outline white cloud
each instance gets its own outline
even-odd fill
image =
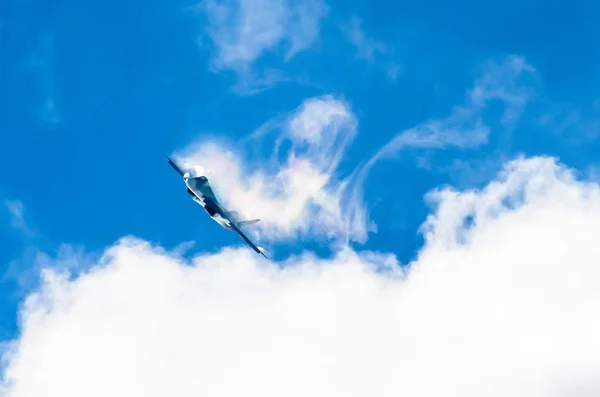
[[[535,69],[526,62],[524,58],[515,56],[508,56],[501,63],[487,62],[482,75],[475,81],[474,85],[466,94],[466,104],[462,106],[455,106],[449,116],[442,119],[430,119],[395,136],[372,156],[359,173],[364,179],[374,164],[382,159],[393,156],[402,150],[409,147],[420,148],[442,148],[450,146],[461,148],[475,148],[487,143],[491,129],[484,122],[482,111],[489,102],[499,100],[504,104],[504,111],[502,120],[505,124],[514,123],[518,120],[524,107],[532,95],[531,89],[524,81],[525,75],[534,73]]]
[[[10,226],[18,232],[21,239],[20,245],[13,247],[11,254],[19,253],[7,263],[2,275],[5,281],[10,281],[18,286],[17,297],[23,296],[28,292],[40,284],[40,269],[53,266],[53,263],[59,261],[62,269],[78,272],[92,265],[100,254],[87,252],[83,247],[70,244],[59,244],[53,251],[53,258],[41,251],[42,247],[55,246],[37,227],[34,221],[30,217],[23,202],[19,200],[4,200],[4,205],[10,216]]]
[[[41,38],[38,47],[34,53],[30,54],[30,58],[27,67],[34,75],[39,92],[39,94],[43,99],[37,112],[41,122],[51,124],[55,124],[60,122],[61,117],[55,101],[55,93],[56,89],[54,67],[54,50],[55,42],[53,34],[47,34]]]
[[[531,95],[531,89],[524,81],[526,76],[535,72],[534,68],[525,62],[524,58],[515,56],[508,56],[501,63],[487,62],[481,75],[466,93],[466,103],[462,106],[455,106],[447,117],[440,119],[429,119],[412,128],[406,130],[398,134],[385,144],[360,167],[354,173],[348,196],[350,213],[366,213],[363,195],[363,184],[374,165],[381,160],[392,157],[409,148],[424,149],[442,149],[448,147],[453,147],[463,149],[471,149],[487,144],[490,133],[490,129],[484,120],[483,110],[490,101],[500,100],[504,106],[502,122],[508,127],[516,122]]]
[[[263,237],[275,240],[305,235],[342,239],[365,239],[368,227],[359,213],[350,214],[344,211],[347,182],[339,180],[338,169],[346,149],[357,133],[357,121],[349,105],[341,99],[329,95],[307,100],[290,114],[266,124],[268,129],[279,132],[271,160],[257,166],[251,161],[244,161],[243,156],[232,151],[230,145],[213,142],[203,142],[189,146],[173,156],[185,167],[194,170],[196,175],[207,175],[219,199],[231,210],[237,211],[246,218],[262,218],[253,230],[260,230]]]
[[[60,122],[60,117],[57,111],[55,103],[53,99],[47,99],[44,103],[40,112],[40,116],[43,121],[51,124],[55,124]]]
[[[360,59],[373,62],[378,52],[383,54],[389,51],[388,46],[382,42],[378,41],[371,37],[367,36],[362,27],[362,23],[360,19],[356,17],[352,17],[349,22],[348,25],[343,27],[343,29],[351,43],[353,44],[357,51],[356,56]]]
[[[327,15],[328,8],[323,0],[306,0],[302,1],[284,0],[206,0],[201,3],[201,7],[208,17],[207,31],[217,50],[213,63],[214,68],[218,70],[233,70],[239,74],[242,86],[250,90],[268,87],[285,78],[282,74],[271,71],[263,76],[257,76],[252,66],[264,55],[271,52],[278,53],[284,49],[283,61],[288,61],[300,52],[309,48],[318,37],[320,21]]]
[[[600,137],[600,101],[596,100],[588,107],[584,107],[579,105],[575,106],[571,104],[552,104],[548,112],[542,115],[539,120],[539,124],[549,130],[554,134],[566,139],[571,144],[584,145],[594,141]]]
[[[139,240],[124,239],[108,250],[102,260],[88,272],[70,280],[55,271],[47,271],[45,287],[29,297],[22,311],[21,333],[5,358],[3,395],[9,397],[50,396],[228,396],[251,395],[274,396],[512,396],[596,396],[600,394],[600,321],[597,314],[600,306],[600,185],[577,180],[550,158],[515,159],[498,179],[480,191],[439,190],[427,196],[436,207],[423,228],[427,241],[406,276],[398,270],[394,256],[343,250],[331,260],[318,260],[309,255],[290,259],[283,267],[263,260],[246,249],[226,249],[217,255],[199,255],[190,264],[180,257]],[[375,267],[386,267],[387,272],[375,272]]]
[[[501,121],[508,126],[518,120],[527,102],[532,99],[533,93],[532,88],[523,82],[527,76],[532,76],[536,71],[531,65],[527,63],[524,57],[512,55],[504,58],[502,62],[498,63],[491,61],[486,62],[484,66],[485,71],[468,93],[471,106],[476,109],[481,109],[489,102],[495,100],[499,100],[503,102],[504,106],[504,113]]]
[[[30,227],[25,220],[24,207],[23,203],[19,200],[5,200],[4,203],[5,208],[7,209],[10,215],[10,225],[24,234],[30,237],[34,232]]]
[[[331,96],[326,96],[308,99],[291,114],[268,122],[251,137],[258,138],[274,129],[280,132],[270,161],[265,165],[255,165],[230,149],[232,145],[207,142],[191,145],[173,156],[186,167],[211,179],[219,197],[229,209],[237,211],[245,217],[263,219],[253,230],[262,232],[260,237],[274,241],[302,235],[331,238],[343,244],[349,241],[365,242],[369,231],[376,231],[376,225],[370,221],[363,197],[363,183],[375,163],[406,148],[429,148],[438,149],[450,146],[465,148],[476,147],[488,141],[489,129],[482,120],[481,109],[491,100],[500,99],[513,110],[523,106],[522,87],[517,81],[523,71],[532,69],[524,63],[509,57],[501,65],[491,64],[468,93],[467,105],[454,108],[449,116],[441,120],[429,120],[396,136],[373,155],[368,161],[344,178],[338,166],[357,132],[357,121],[349,105],[342,100]],[[291,147],[284,152],[286,144]]]
[[[388,45],[381,41],[369,36],[364,30],[362,26],[362,21],[357,17],[352,17],[346,25],[342,26],[342,30],[350,42],[355,47],[356,53],[356,58],[363,60],[370,63],[374,63],[379,59],[391,58],[393,54],[393,49]],[[388,77],[392,80],[396,80],[400,68],[397,63],[389,60],[382,63]]]
[[[479,146],[487,142],[489,134],[489,129],[483,122],[481,118],[474,112],[472,108],[455,107],[449,116],[441,120],[428,120],[420,124],[397,135],[381,148],[371,160],[373,162],[385,157],[392,156],[405,147],[434,148],[441,148],[449,146],[453,146],[461,148],[470,148]]]
[[[526,76],[535,72],[534,68],[526,62],[524,58],[515,56],[508,56],[500,63],[486,62],[483,73],[475,82],[472,88],[467,91],[467,100],[464,106],[454,107],[450,115],[442,120],[429,120],[398,135],[378,153],[379,158],[394,153],[408,143],[421,147],[435,147],[454,146],[463,148],[476,147],[486,143],[490,132],[489,127],[484,123],[482,111],[490,101],[501,101],[504,107],[502,119],[503,123],[513,123],[517,121],[532,94],[531,88],[526,83]]]

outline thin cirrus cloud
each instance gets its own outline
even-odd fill
[[[355,16],[351,18],[347,23],[342,26],[342,31],[350,42],[354,47],[356,52],[356,58],[372,64],[380,61],[389,79],[394,80],[397,78],[400,68],[399,64],[393,59],[393,48],[387,44],[374,38],[369,36],[363,28],[361,19]]]
[[[347,148],[352,142],[357,132],[357,120],[350,107],[343,99],[330,96],[323,96],[306,100],[296,109],[286,116],[268,123],[269,132],[277,133],[271,159],[255,167],[241,156],[224,146],[215,142],[202,142],[193,144],[174,155],[187,169],[193,169],[196,175],[207,175],[219,197],[229,209],[237,211],[246,218],[259,218],[263,220],[252,229],[260,231],[263,237],[274,240],[309,234],[320,237],[335,238],[342,236],[363,236],[366,232],[366,226],[363,222],[344,214],[342,206],[343,183],[334,177]]]
[[[499,101],[503,104],[504,110],[501,120],[502,124],[511,124],[517,122],[523,110],[532,95],[532,89],[527,83],[527,77],[535,73],[535,69],[522,57],[516,56],[508,56],[500,62],[489,61],[485,63],[482,75],[477,78],[472,88],[467,91],[465,105],[454,107],[449,115],[442,119],[430,119],[397,135],[374,155],[367,164],[366,168],[383,158],[393,155],[406,146],[430,148],[453,146],[461,148],[468,148],[477,147],[487,143],[490,131],[484,120],[483,112],[486,105],[493,101]]]
[[[472,88],[467,91],[465,104],[461,106],[455,106],[447,117],[440,119],[430,119],[395,136],[372,156],[359,171],[360,179],[364,179],[373,166],[380,160],[393,156],[406,147],[427,148],[441,148],[452,146],[465,149],[478,147],[487,143],[490,133],[490,128],[484,121],[483,111],[488,103],[492,101],[499,101],[503,104],[504,109],[501,121],[503,124],[516,123],[531,95],[531,88],[525,81],[524,77],[535,72],[534,68],[526,62],[523,57],[515,56],[508,56],[500,62],[487,61],[482,76],[477,78]]]
[[[447,117],[440,119],[429,119],[396,135],[379,149],[364,164],[357,168],[349,179],[352,183],[347,184],[347,213],[360,214],[363,219],[367,218],[363,194],[363,185],[372,168],[381,160],[392,157],[408,148],[425,149],[443,149],[447,147],[453,147],[461,149],[471,149],[479,147],[487,143],[491,130],[484,120],[484,111],[487,104],[492,101],[500,101],[504,107],[501,123],[508,128],[515,124],[532,95],[532,89],[528,83],[527,77],[535,73],[535,69],[522,57],[511,55],[498,62],[489,61],[485,63],[482,73],[475,81],[473,87],[466,92],[466,100],[464,106],[455,106]]]
[[[588,144],[596,140],[600,135],[600,100],[595,100],[591,105],[584,107],[580,105],[564,104],[554,104],[549,111],[541,115],[538,121],[542,128],[547,129],[549,132],[566,140],[570,143],[581,145]]]
[[[441,120],[429,120],[394,137],[363,164],[344,176],[339,167],[347,149],[358,132],[358,122],[348,102],[330,95],[308,99],[289,114],[269,122],[250,138],[259,139],[271,132],[278,133],[271,155],[271,160],[259,165],[250,163],[238,152],[216,142],[196,142],[173,155],[187,168],[208,176],[229,209],[240,212],[244,217],[263,219],[254,230],[261,233],[261,237],[273,241],[306,236],[330,239],[343,245],[350,241],[365,242],[369,232],[376,230],[376,224],[370,220],[363,198],[363,184],[371,168],[380,160],[393,155],[405,148],[428,148],[441,149],[445,147],[472,148],[483,144],[488,140],[489,129],[483,122],[482,110],[489,101],[500,100],[505,104],[505,111],[516,116],[527,101],[522,97],[527,91],[519,80],[522,74],[533,69],[519,57],[508,57],[500,63],[490,63],[468,92],[466,105],[454,108],[449,116]]]
[[[368,36],[366,34],[362,28],[362,22],[358,17],[353,17],[346,26],[343,27],[345,33],[350,41],[356,47],[356,56],[361,59],[368,61],[374,61],[375,57],[378,53],[386,53],[388,50],[388,46],[383,43]]]
[[[506,164],[503,172],[481,190],[460,191],[440,188],[427,195],[433,209],[422,227],[426,242],[404,272],[392,254],[356,252],[346,247],[328,260],[306,255],[290,258],[283,267],[254,255],[248,249],[227,248],[217,254],[201,254],[190,260],[141,240],[126,237],[108,249],[89,271],[76,277],[57,271],[58,262],[44,272],[44,286],[25,301],[21,311],[21,331],[17,339],[5,346],[0,394],[7,397],[139,395],[218,396],[260,395],[265,396],[430,396],[435,395],[504,397],[593,396],[600,394],[600,322],[597,312],[600,302],[600,247],[596,241],[600,231],[600,185],[576,178],[573,172],[550,157],[518,158]]]
[[[31,229],[25,220],[24,207],[23,203],[19,200],[5,200],[4,205],[10,216],[10,225],[14,228],[23,233],[29,235],[33,233]]]
[[[38,112],[39,119],[42,123],[49,124],[54,124],[59,123],[61,118],[59,110],[55,101],[54,53],[55,42],[53,34],[46,34],[40,39],[39,44],[34,52],[30,56],[27,67],[33,74],[37,83],[38,95],[42,98]]]
[[[266,88],[286,78],[282,73],[276,70],[257,71],[254,64],[269,52],[282,53],[281,61],[289,61],[299,53],[309,48],[318,37],[321,20],[327,15],[329,8],[323,0],[311,0],[300,2],[288,0],[205,0],[200,5],[208,20],[206,31],[214,45],[216,54],[212,61],[212,65],[215,70],[230,70],[236,72],[240,80],[239,90],[253,91]]]

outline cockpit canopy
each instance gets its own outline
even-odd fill
[[[200,187],[201,186],[205,186],[209,187],[210,186],[208,180],[205,176],[198,176],[200,177],[195,177],[194,179],[196,182],[196,186]]]

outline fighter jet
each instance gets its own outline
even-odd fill
[[[251,247],[258,253],[266,257],[261,248],[257,247],[240,229],[241,227],[259,222],[261,219],[244,220],[240,220],[238,214],[234,211],[227,211],[218,201],[206,177],[204,176],[192,177],[189,172],[184,172],[167,156],[168,162],[172,167],[183,179],[187,187],[187,191],[193,200],[204,208],[212,219],[228,230],[233,230]]]

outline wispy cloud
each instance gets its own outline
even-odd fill
[[[39,94],[43,99],[38,110],[38,117],[44,123],[55,124],[60,122],[60,113],[55,101],[55,85],[54,62],[54,34],[46,34],[40,40],[36,50],[30,56],[28,67],[32,72],[37,83]]]
[[[484,121],[483,109],[491,101],[501,101],[504,106],[502,121],[508,128],[512,127],[519,117],[531,94],[529,86],[523,83],[524,76],[535,72],[534,68],[527,63],[524,58],[516,56],[508,56],[500,63],[486,62],[481,76],[477,78],[472,88],[467,91],[465,105],[455,106],[447,117],[440,119],[429,119],[414,127],[399,133],[383,146],[360,167],[356,169],[348,183],[350,212],[364,212],[363,185],[369,173],[375,164],[383,159],[393,157],[405,149],[411,148],[424,149],[442,149],[448,147],[463,149],[475,148],[487,143],[490,133],[490,128]],[[368,217],[364,213],[362,217]]]
[[[5,200],[4,203],[5,207],[10,215],[10,226],[27,236],[31,237],[34,233],[33,229],[29,226],[25,219],[25,212],[23,203],[19,200]]]
[[[381,41],[369,36],[363,28],[361,19],[355,16],[350,19],[348,23],[343,25],[342,29],[350,42],[354,47],[356,51],[356,58],[367,62],[370,64],[377,64],[386,71],[388,78],[395,80],[400,70],[399,64],[393,58],[393,48]]]
[[[531,96],[531,88],[522,82],[524,75],[535,72],[534,68],[525,62],[524,58],[515,56],[509,56],[500,63],[487,62],[482,76],[477,79],[472,88],[467,91],[465,104],[461,106],[455,106],[447,117],[440,119],[430,119],[397,135],[375,153],[364,167],[368,171],[377,161],[396,154],[405,147],[431,148],[440,148],[451,146],[462,148],[469,148],[478,147],[487,143],[491,128],[485,123],[482,112],[487,104],[492,101],[501,101],[504,107],[502,122],[508,125],[517,121]]]
[[[111,396],[237,396],[258,393],[262,396],[423,396],[506,397],[600,395],[600,353],[598,308],[600,304],[600,244],[600,186],[574,178],[572,172],[550,158],[517,159],[507,164],[502,174],[483,189],[463,191],[441,189],[427,196],[434,207],[423,228],[426,243],[404,273],[394,255],[342,250],[326,261],[306,253],[280,264],[269,262],[246,249],[227,248],[217,254],[201,254],[189,260],[139,239],[125,238],[109,248],[88,272],[70,278],[68,273],[45,270],[43,286],[25,300],[20,313],[20,333],[4,353],[0,394],[7,397],[44,396],[48,397]]]
[[[367,228],[362,219],[358,219],[344,212],[344,182],[338,179],[338,168],[347,148],[352,142],[357,132],[357,121],[349,105],[343,99],[330,96],[324,96],[309,99],[289,114],[278,118],[266,124],[259,134],[254,135],[255,140],[268,133],[277,134],[270,159],[260,165],[226,146],[213,142],[203,142],[194,144],[174,155],[186,168],[194,169],[196,174],[208,175],[226,205],[249,218],[261,218],[262,222],[257,225],[263,237],[278,240],[300,235],[307,235],[334,238],[352,238],[365,239]]]
[[[480,110],[486,106],[489,102],[497,100],[501,101],[504,106],[504,111],[502,119],[502,123],[508,126],[513,125],[519,119],[526,104],[533,98],[534,92],[527,78],[535,75],[536,71],[534,67],[528,63],[525,58],[521,56],[512,55],[504,58],[503,62],[498,62],[488,61],[483,65],[484,71],[481,77],[476,81],[474,86],[468,93],[470,106],[476,110]]]
[[[51,96],[42,104],[40,111],[40,116],[43,121],[47,123],[54,124],[60,122],[60,116],[54,100]]]
[[[318,37],[320,21],[328,14],[328,7],[323,0],[307,0],[300,2],[289,0],[205,0],[200,3],[200,8],[208,17],[207,33],[215,46],[216,52],[212,65],[215,70],[231,70],[238,74],[240,81],[238,90],[251,91],[264,89],[287,79],[280,71],[273,70],[268,72],[255,67],[255,63],[263,56],[269,53],[278,53],[282,62],[286,62],[311,46]]]
[[[8,264],[4,273],[0,274],[0,278],[16,283],[19,287],[14,298],[19,299],[40,285],[42,269],[51,267],[56,270],[80,272],[90,267],[81,266],[85,263],[89,264],[99,256],[95,253],[85,252],[84,248],[68,244],[60,244],[56,246],[37,226],[33,218],[28,212],[24,203],[19,200],[4,200],[3,204],[10,217],[10,225],[18,234],[21,239],[21,245],[13,248],[12,252],[15,256]],[[52,256],[44,252],[47,247],[51,247]],[[57,264],[61,265],[55,268]]]
[[[374,61],[377,54],[384,54],[389,51],[388,46],[382,42],[378,41],[371,37],[367,36],[362,27],[362,23],[360,19],[356,17],[350,19],[348,24],[343,27],[343,29],[351,43],[353,44],[356,50],[356,57],[370,62]]]
[[[554,104],[550,106],[550,110],[539,118],[539,123],[543,129],[550,129],[551,133],[561,137],[573,144],[586,144],[599,138],[600,136],[600,100],[596,100],[588,107],[563,104]]]
[[[8,199],[3,202],[4,206],[10,217],[10,225],[17,234],[21,241],[20,247],[12,247],[11,254],[16,256],[7,265],[4,272],[0,276],[3,281],[8,280],[17,284],[20,288],[19,294],[25,294],[33,288],[39,285],[39,275],[40,267],[36,265],[36,259],[39,255],[40,248],[38,244],[43,238],[28,215],[23,201],[12,199]]]
[[[396,136],[363,164],[345,176],[338,167],[358,131],[358,123],[348,103],[339,98],[326,96],[309,99],[288,115],[283,115],[266,123],[250,139],[262,139],[267,134],[277,134],[270,160],[261,164],[246,158],[238,148],[213,142],[202,142],[193,144],[174,155],[184,166],[210,178],[226,204],[246,217],[264,219],[256,229],[261,232],[261,237],[272,241],[305,236],[332,238],[343,245],[351,241],[366,242],[369,231],[376,231],[376,225],[369,220],[367,208],[363,200],[363,184],[371,168],[382,159],[394,155],[405,147],[439,149],[449,146],[461,148],[477,147],[488,141],[489,129],[483,121],[480,111],[489,100],[502,99],[515,115],[524,102],[520,94],[520,86],[511,80],[520,73],[508,73],[514,69],[526,69],[523,63],[509,58],[503,65],[493,65],[467,94],[467,105],[455,107],[449,116],[440,120],[429,120]]]

